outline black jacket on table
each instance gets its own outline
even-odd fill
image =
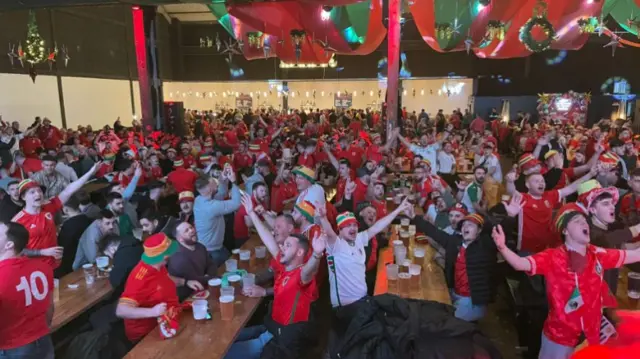
[[[362,300],[352,304],[358,306],[355,310],[356,314],[351,321],[348,329],[340,338],[330,352],[332,359],[358,359],[362,358],[373,359],[471,359],[476,358],[499,359],[503,357],[492,342],[481,333],[475,324],[456,318],[452,306],[432,301],[404,299],[391,294],[384,294]]]
[[[497,259],[497,250],[491,236],[481,232],[479,238],[469,244],[466,250],[466,268],[471,295],[473,305],[487,305],[493,301],[495,294],[495,287],[493,279],[496,267]],[[445,249],[445,278],[450,289],[455,288],[455,265],[463,240],[461,235],[450,235],[445,232],[440,230],[432,224],[420,217],[416,217],[414,220],[417,232],[422,232],[436,241]]]

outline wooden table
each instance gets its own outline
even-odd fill
[[[111,294],[112,288],[108,278],[97,278],[93,284],[87,285],[85,281],[83,269],[79,269],[61,278],[59,290],[59,300],[54,301],[54,313],[51,327],[51,331],[54,332],[86,311]],[[70,284],[77,284],[78,288],[72,289],[67,286]]]
[[[236,300],[233,321],[222,321],[220,315],[219,302],[210,297],[209,304],[212,320],[198,321],[194,320],[191,311],[184,311],[180,318],[180,331],[174,338],[163,340],[157,328],[151,332],[129,352],[125,358],[133,359],[138,358],[178,358],[182,359],[193,358],[223,358],[242,328],[244,327],[260,304],[263,298],[252,298],[246,297],[236,292]],[[269,256],[258,265],[255,261],[255,253],[252,253],[252,267],[250,272],[254,273],[268,266]],[[261,244],[260,239],[254,234],[242,247],[242,249],[252,249]],[[225,270],[223,265],[218,272],[221,277]]]
[[[378,260],[377,274],[374,295],[389,293],[395,294],[413,299],[418,299],[435,301],[447,304],[451,304],[451,300],[443,271],[433,260],[435,249],[427,243],[423,244],[417,244],[412,240],[408,249],[407,258],[413,260],[413,248],[417,246],[426,248],[425,263],[422,268],[420,288],[417,290],[411,290],[407,295],[398,293],[397,283],[389,283],[386,272],[386,265],[394,263],[394,258],[392,244],[394,240],[398,239],[398,234],[396,231],[397,225],[392,227],[392,234],[389,242],[390,246],[380,250]]]

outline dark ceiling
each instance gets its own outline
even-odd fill
[[[65,6],[88,6],[99,5],[120,4],[143,5],[160,5],[186,3],[210,3],[210,1],[204,0],[186,0],[182,1],[178,0],[0,0],[0,11],[17,10],[35,8],[45,8]]]

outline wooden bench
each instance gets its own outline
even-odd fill
[[[417,244],[412,240],[408,249],[407,258],[413,260],[413,249],[416,245],[426,248],[425,263],[422,267],[420,288],[417,290],[411,290],[407,297],[413,299],[418,299],[435,301],[447,304],[451,304],[451,300],[443,271],[432,259],[436,250],[427,243],[423,244]],[[379,253],[376,282],[374,291],[374,295],[388,293],[401,295],[398,292],[397,285],[390,285],[387,278],[386,265],[394,263],[394,256],[392,246],[385,248],[381,249]],[[394,225],[392,228],[392,233],[389,243],[399,238]]]
[[[67,275],[60,279],[59,290],[59,300],[54,301],[54,313],[51,327],[51,331],[54,332],[103,300],[111,294],[112,288],[108,278],[97,278],[93,284],[87,285],[84,278],[84,273],[81,268]],[[75,290],[68,287],[69,284],[78,286]]]
[[[129,359],[148,358],[223,358],[239,333],[245,326],[264,298],[252,298],[246,297],[236,291],[236,300],[234,310],[234,318],[230,321],[221,321],[219,302],[209,297],[209,305],[212,320],[194,321],[191,311],[186,311],[181,314],[179,332],[175,337],[165,340],[161,338],[157,327],[145,337],[124,357]],[[255,253],[252,253],[251,268],[249,272],[256,273],[268,267],[270,255],[259,263],[255,262]],[[258,236],[252,235],[250,239],[243,245],[241,249],[251,249],[262,244]],[[224,265],[218,271],[218,275],[222,276],[225,271]]]

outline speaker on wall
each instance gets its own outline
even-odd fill
[[[165,132],[174,134],[181,137],[186,134],[185,128],[184,117],[184,106],[183,102],[164,102],[164,124],[163,129]]]

